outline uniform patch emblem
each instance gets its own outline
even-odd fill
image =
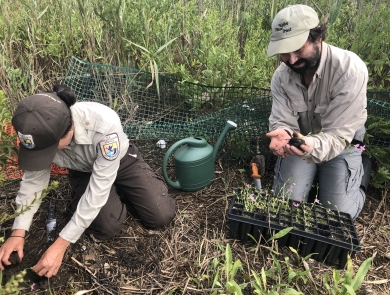
[[[119,146],[119,139],[117,134],[115,133],[111,133],[113,134],[106,135],[99,143],[102,154],[103,157],[108,160],[114,160],[118,157],[120,153]]]
[[[32,135],[26,135],[19,132],[18,131],[18,136],[20,140],[20,141],[23,145],[25,147],[28,149],[33,149],[35,147],[35,143],[34,143]]]

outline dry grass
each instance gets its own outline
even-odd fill
[[[238,172],[239,168],[246,169],[249,164],[242,160],[221,160],[216,166],[217,177],[211,186],[196,192],[169,191],[177,203],[178,211],[174,222],[166,228],[159,230],[150,230],[143,227],[135,215],[129,215],[120,234],[114,239],[104,242],[95,241],[85,235],[67,251],[61,270],[57,277],[50,279],[50,291],[56,294],[74,294],[80,290],[92,290],[86,294],[211,294],[211,285],[203,281],[203,287],[194,281],[206,276],[216,274],[209,270],[213,259],[224,260],[224,248],[228,242],[231,246],[234,260],[239,259],[243,265],[243,273],[250,274],[251,269],[259,273],[262,267],[267,269],[274,265],[270,252],[271,245],[248,243],[244,244],[239,241],[229,239],[226,214],[233,188],[240,186],[243,181],[250,181],[249,177]],[[367,257],[375,256],[372,266],[358,294],[390,294],[390,226],[388,202],[389,193],[370,190],[364,209],[359,218],[354,222],[363,246],[362,251],[353,258],[355,271]],[[305,294],[314,294],[314,288],[320,294],[327,294],[322,281],[326,273],[331,275],[333,268],[322,263],[309,259],[306,266],[310,267],[309,281],[305,284],[299,282],[295,285]],[[60,177],[61,187],[51,195],[51,199],[55,201],[58,209],[59,228],[65,225],[68,218],[62,210],[66,208],[69,189],[66,178]],[[33,241],[45,238],[46,200],[36,215],[34,224],[26,241],[26,248],[32,248]],[[304,266],[298,266],[297,260],[289,249],[279,249],[278,259],[287,274],[284,256],[289,258],[295,270],[304,270]],[[34,292],[27,286],[22,294],[49,294],[47,280],[31,279],[28,286],[34,281],[36,285]],[[1,207],[11,211],[12,200],[2,201]],[[40,252],[29,253],[36,261]],[[244,275],[240,274],[236,278],[239,283],[243,281]],[[10,223],[1,228],[8,234]],[[13,269],[9,267],[4,273],[6,278]],[[271,179],[266,177],[263,181],[263,185],[270,183]],[[254,294],[248,286],[244,294]],[[48,245],[40,243],[42,252]],[[278,282],[270,280],[269,286]],[[12,190],[12,185],[5,189]],[[23,262],[28,261],[26,256]]]

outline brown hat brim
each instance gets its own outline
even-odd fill
[[[19,149],[18,160],[19,167],[23,170],[32,171],[40,171],[49,168],[54,158],[58,148],[58,143],[50,146],[44,149],[40,150],[32,150],[28,149],[21,144]]]

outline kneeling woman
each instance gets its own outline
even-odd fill
[[[50,164],[54,163],[61,167],[69,168],[69,179],[72,190],[72,200],[69,208],[73,215],[56,240],[47,250],[33,269],[38,275],[49,277],[56,275],[61,265],[64,254],[69,244],[77,241],[84,231],[98,239],[102,240],[111,238],[118,234],[126,217],[126,208],[117,194],[133,207],[146,227],[155,228],[169,224],[175,216],[175,201],[168,195],[167,188],[161,178],[157,176],[143,159],[138,149],[129,140],[123,130],[119,117],[116,112],[104,105],[93,102],[76,102],[75,93],[63,85],[55,85],[52,92],[41,93],[27,97],[20,102],[13,116],[12,123],[20,140],[19,167],[25,171],[16,200],[18,208],[29,205],[37,193],[38,197],[50,181]],[[40,205],[36,203],[30,210],[15,218],[12,234],[2,246],[0,250],[0,269],[4,270],[4,265],[10,265],[9,255],[16,250],[21,259],[23,256],[24,236],[30,227],[35,213]]]

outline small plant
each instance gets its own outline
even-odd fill
[[[348,253],[354,254],[361,251],[361,245],[350,215],[339,211],[326,208],[321,204],[320,200],[316,199],[313,203],[292,201],[281,197],[275,197],[267,192],[261,194],[257,193],[253,187],[249,185],[245,185],[245,187],[237,191],[231,202],[228,214],[230,229],[230,238],[237,238],[245,242],[251,237],[256,241],[262,238],[268,239],[271,230],[275,230],[280,233],[288,228],[292,228],[291,234],[279,241],[281,246],[290,246],[299,251],[300,255],[307,256],[315,252],[314,259],[330,265],[337,265],[341,268],[345,266]],[[347,251],[339,251],[344,248]]]
[[[355,276],[355,274],[350,256],[348,256],[347,263],[347,269],[342,277],[339,270],[333,270],[332,280],[326,273],[324,279],[324,284],[329,295],[354,295],[356,290],[358,290],[364,279],[370,267],[373,258],[371,257],[367,259],[362,263],[357,272]]]
[[[329,201],[328,203],[328,207],[324,207],[319,199],[315,198],[314,202],[296,201],[289,200],[289,197],[292,191],[293,184],[287,190],[282,188],[278,196],[275,196],[272,191],[263,190],[261,194],[253,185],[245,184],[242,188],[238,189],[234,192],[236,198],[235,202],[243,205],[246,212],[266,215],[271,218],[279,218],[283,220],[286,218],[291,221],[304,225],[306,227],[314,226],[316,222],[323,223],[327,223],[328,219],[339,223],[341,219],[341,223],[339,226],[343,225],[342,220],[349,215],[340,212],[335,204],[333,209],[328,208],[332,205]]]
[[[245,211],[263,214],[267,214],[271,217],[276,217],[281,215],[279,214],[289,215],[287,216],[293,215],[296,222],[300,221],[309,222],[315,219],[313,207],[315,206],[330,211],[330,209],[325,209],[322,205],[319,199],[316,198],[313,203],[293,201],[289,200],[292,191],[293,183],[289,189],[282,188],[276,197],[271,189],[271,191],[264,190],[261,194],[253,185],[245,184],[242,188],[238,189],[234,192],[237,199],[236,202],[244,205]]]
[[[242,290],[246,288],[247,283],[237,283],[237,279],[236,276],[239,271],[243,271],[242,264],[240,259],[233,261],[233,258],[231,248],[229,244],[227,244],[225,250],[225,257],[224,261],[221,261],[216,257],[213,258],[207,268],[207,273],[202,275],[201,279],[191,278],[200,288],[205,289],[211,287],[212,292],[210,294],[214,295],[218,293],[231,294],[242,294]],[[220,249],[223,250],[223,248],[220,244]]]
[[[304,271],[295,270],[289,262],[289,258],[285,257],[286,268],[283,268],[282,265],[274,254],[280,255],[280,253],[270,250],[275,253],[270,253],[273,266],[266,271],[263,266],[260,273],[251,270],[254,279],[251,283],[255,293],[260,295],[299,294],[303,294],[302,292],[298,291],[291,286],[291,283],[295,277],[295,281],[299,277],[305,284],[307,280],[306,277],[310,271],[309,269]],[[289,227],[280,231],[267,240],[267,243],[281,238],[288,234],[293,228]],[[290,247],[290,250],[294,252],[297,255],[298,261],[303,261],[311,257],[301,258],[295,250]],[[278,283],[269,287],[270,283],[268,282],[271,280]],[[317,294],[316,289],[313,294]],[[274,247],[270,248],[274,250]]]
[[[225,252],[225,263],[222,268],[224,272],[225,286],[225,291],[229,294],[242,294],[241,290],[243,290],[247,285],[246,283],[238,284],[235,280],[236,275],[239,270],[243,271],[242,270],[242,264],[240,260],[233,261],[232,253],[231,249],[230,244],[227,244]],[[218,279],[218,277],[216,274],[213,284],[212,289],[216,285],[222,287],[221,283]]]
[[[0,269],[0,293],[1,295],[6,294],[18,294],[21,288],[20,288],[19,284],[24,282],[24,276],[26,275],[27,271],[25,270],[22,271],[18,274],[14,276],[12,276],[4,286],[5,287],[1,286],[2,282],[2,272]]]
[[[297,291],[294,289],[289,287],[288,284],[277,284],[273,286],[270,288],[268,288],[267,281],[267,277],[275,276],[274,272],[279,270],[280,272],[282,268],[277,268],[273,267],[266,271],[265,272],[264,267],[262,267],[260,274],[260,275],[255,272],[256,271],[251,270],[253,276],[255,280],[252,284],[254,291],[255,294],[266,295],[292,294],[304,294],[301,292]]]
[[[58,188],[58,181],[52,181],[48,187],[44,189],[39,197],[35,193],[35,198],[31,203],[26,206],[21,207],[12,214],[7,214],[9,213],[3,212],[0,216],[0,225],[9,220],[13,219],[18,216],[31,209],[31,206],[42,201],[48,194],[52,190]],[[18,294],[21,289],[19,284],[24,282],[24,277],[26,274],[26,270],[21,271],[20,273],[16,275],[11,277],[8,282],[7,281],[3,287],[2,284],[2,280],[3,272],[4,271],[0,270],[0,295],[5,294]]]
[[[260,193],[253,185],[245,184],[245,186],[241,189],[239,189],[234,192],[236,196],[239,203],[243,204],[246,210],[246,211],[253,212],[259,212],[263,213],[266,212],[267,206],[266,204],[267,200],[267,196],[264,196],[260,194]]]
[[[31,203],[26,206],[22,207],[21,207],[12,214],[9,214],[5,212],[2,212],[0,216],[0,225],[9,220],[13,219],[18,216],[31,209],[31,206],[37,203],[40,203],[47,196],[50,191],[57,188],[59,183],[57,182],[59,181],[52,181],[50,185],[42,191],[41,195],[39,198],[35,193],[35,197]]]

